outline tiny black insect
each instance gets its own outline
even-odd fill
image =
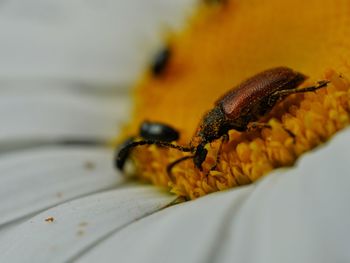
[[[170,47],[166,47],[159,51],[159,52],[155,57],[153,63],[151,67],[151,70],[154,76],[160,76],[164,71],[170,59],[171,55],[171,51]]]
[[[175,141],[179,139],[179,132],[170,126],[160,122],[156,122],[144,121],[140,126],[139,131],[139,135],[143,140],[147,140],[165,142],[170,142]],[[115,161],[115,165],[118,169],[122,171],[126,162],[130,155],[131,151],[131,147],[128,146],[136,141],[136,137],[128,137],[117,149],[117,157]]]
[[[134,142],[129,144],[120,150],[118,158],[123,158],[125,152],[132,148],[137,146],[154,144],[158,146],[165,147],[174,148],[184,152],[188,152],[192,155],[185,156],[171,163],[167,167],[167,171],[171,180],[173,180],[171,172],[172,168],[179,163],[188,159],[193,159],[194,166],[202,171],[202,165],[206,158],[208,152],[205,146],[209,143],[221,138],[221,142],[218,154],[217,164],[222,144],[228,140],[228,132],[231,130],[246,131],[252,127],[266,126],[266,124],[256,123],[259,119],[271,111],[277,102],[291,94],[298,93],[311,92],[327,86],[330,81],[324,80],[320,81],[314,86],[302,88],[296,88],[306,80],[306,76],[287,67],[277,67],[262,72],[246,80],[236,87],[230,90],[216,101],[214,108],[204,115],[193,138],[188,146],[184,146],[176,145],[166,141],[153,139]]]
[[[179,138],[179,132],[177,131],[173,128],[163,123],[157,122],[144,121],[141,125],[140,127],[140,131],[139,132],[141,137],[146,140],[155,140],[159,141],[168,142],[177,141]]]

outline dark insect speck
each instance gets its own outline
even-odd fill
[[[168,64],[169,60],[171,56],[171,51],[169,47],[164,47],[155,57],[153,63],[151,67],[151,70],[154,76],[160,76],[165,70]]]

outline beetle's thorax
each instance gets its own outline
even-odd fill
[[[204,143],[208,143],[220,138],[225,132],[226,132],[224,128],[226,121],[225,115],[222,110],[218,105],[204,115],[202,119],[198,129],[195,135],[194,142],[195,145],[203,144]]]

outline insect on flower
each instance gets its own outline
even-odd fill
[[[202,165],[207,156],[208,150],[205,148],[207,144],[219,139],[221,139],[220,145],[215,165],[210,170],[214,169],[219,160],[221,148],[223,143],[227,142],[229,137],[228,132],[231,130],[236,130],[241,132],[260,127],[268,127],[268,124],[256,122],[273,109],[277,102],[285,98],[291,94],[297,93],[312,92],[327,86],[328,80],[317,81],[317,85],[301,88],[297,87],[308,78],[303,74],[286,67],[277,67],[262,72],[246,80],[234,88],[230,90],[216,101],[214,108],[207,112],[203,117],[193,138],[188,146],[177,145],[172,143],[163,136],[159,139],[155,138],[138,141],[134,141],[122,147],[119,152],[117,159],[123,159],[126,152],[135,147],[143,145],[156,145],[162,147],[167,147],[176,149],[183,152],[188,152],[192,154],[183,157],[171,163],[167,167],[167,172],[170,179],[174,181],[171,171],[174,166],[188,159],[192,159],[195,167],[202,171]]]
[[[151,66],[151,71],[154,77],[155,76],[161,76],[165,70],[169,62],[171,55],[171,48],[168,46],[160,50],[158,54],[156,54],[156,55],[153,62]]]

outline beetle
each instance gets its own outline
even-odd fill
[[[230,90],[218,99],[211,110],[206,113],[202,118],[193,138],[188,146],[184,146],[173,144],[169,142],[157,140],[144,140],[130,143],[119,151],[119,156],[123,156],[123,152],[137,146],[153,144],[159,146],[173,148],[183,152],[188,152],[192,154],[183,157],[171,163],[167,167],[167,172],[171,180],[174,180],[171,172],[172,168],[179,163],[188,159],[193,159],[194,166],[201,171],[203,170],[202,165],[206,158],[208,151],[205,146],[210,143],[221,138],[221,142],[217,158],[219,158],[220,151],[223,143],[227,141],[229,137],[227,133],[231,130],[242,132],[261,126],[266,127],[266,124],[256,122],[272,110],[276,103],[291,94],[297,93],[312,92],[327,86],[329,82],[328,80],[317,81],[317,85],[301,88],[297,87],[307,79],[307,76],[299,72],[293,70],[287,67],[276,67],[264,71],[249,78],[234,88]],[[212,169],[217,165],[215,164]]]
[[[179,138],[179,132],[172,127],[164,123],[159,122],[155,122],[145,121],[141,124],[139,131],[140,136],[144,139],[147,140],[156,140],[166,142],[177,141]]]
[[[157,122],[143,121],[139,128],[139,136],[144,140],[149,140],[167,142],[177,141],[179,138],[179,132],[170,126],[161,122]],[[117,157],[115,160],[115,165],[119,170],[123,171],[124,166],[131,153],[131,148],[127,146],[136,141],[136,137],[132,136],[122,142],[117,149]]]

